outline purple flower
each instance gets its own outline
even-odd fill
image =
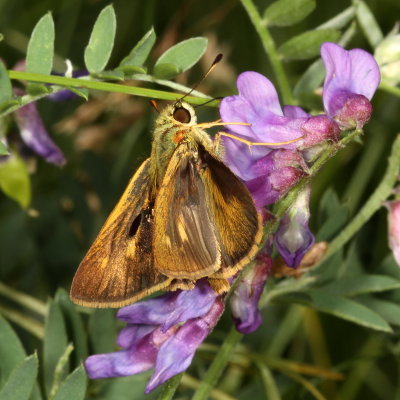
[[[400,266],[400,200],[396,200],[394,201],[386,202],[385,204],[388,210],[388,238],[389,246],[393,253],[393,255],[398,265]]]
[[[327,141],[327,140],[337,142],[340,137],[340,131],[339,127],[335,121],[325,115],[321,115],[311,116],[299,107],[295,106],[284,106],[284,112],[285,116],[293,118],[307,118],[301,127],[303,134],[303,138],[297,143],[297,148],[301,150],[308,149]]]
[[[380,74],[378,65],[372,55],[361,49],[354,49],[347,51],[337,44],[326,42],[321,47],[321,56],[326,68],[326,76],[323,89],[323,101],[325,109],[328,115],[336,120],[344,129],[361,128],[370,118],[372,111],[372,107],[369,101],[375,92],[380,82]]]
[[[37,105],[33,102],[18,109],[14,112],[15,120],[18,126],[23,142],[32,150],[47,161],[56,165],[61,166],[65,165],[66,161],[64,155],[50,137],[44,125],[36,106]],[[25,60],[21,60],[14,65],[14,70],[19,71],[25,71],[26,64]],[[14,93],[18,96],[23,96],[25,93],[24,89],[14,88]]]
[[[305,174],[301,167],[304,163],[299,153],[293,150],[279,149],[272,151],[263,157],[255,161],[250,168],[255,177],[245,182],[246,187],[248,188],[255,202],[256,206],[260,209],[265,206],[274,203],[281,197]]]
[[[248,71],[239,75],[237,82],[239,95],[227,97],[222,100],[220,107],[221,118],[225,122],[244,122],[251,123],[251,126],[227,125],[234,134],[253,142],[281,143],[302,137],[301,125],[305,118],[294,118],[285,117],[281,108],[276,90],[271,82],[266,77],[256,72]],[[252,163],[268,154],[272,149],[267,146],[253,146],[250,151],[247,145],[236,140],[224,137],[227,162],[234,173],[245,181],[255,178],[248,170]],[[277,145],[277,148],[296,149],[296,142],[285,145]]]
[[[240,278],[240,282],[233,292],[230,298],[230,302],[232,314],[237,330],[243,334],[247,334],[256,330],[260,325],[262,321],[261,315],[258,309],[258,304],[266,281],[272,267],[272,260],[267,251],[264,251],[257,256],[256,263],[253,267],[247,270]]]
[[[250,150],[246,144],[231,138],[224,137],[226,162],[233,172],[243,180],[251,193],[258,208],[274,203],[281,197],[304,175],[307,168],[303,155],[299,152],[329,140],[338,141],[340,131],[338,125],[331,119],[325,115],[311,116],[298,107],[286,106],[282,112],[276,90],[270,81],[262,75],[252,71],[243,72],[238,78],[237,85],[240,94],[224,98],[221,103],[220,113],[223,120],[234,134],[251,142],[272,143],[278,143],[272,146],[253,146]],[[251,126],[229,125],[229,122],[251,122]],[[278,144],[296,139],[300,139],[288,144]]]
[[[154,368],[154,372],[146,388],[146,394],[173,376],[182,372],[188,368],[197,348],[212,330],[222,314],[224,307],[222,296],[217,296],[208,284],[206,279],[197,282],[195,288],[189,291],[176,291],[122,308],[117,314],[118,318],[129,324],[118,335],[118,344],[123,349],[117,352],[90,356],[84,364],[91,379],[126,376],[136,374]]]
[[[310,188],[308,185],[298,196],[296,200],[290,207],[285,215],[281,220],[278,229],[275,234],[274,241],[277,248],[280,254],[288,266],[295,268],[299,265],[304,255],[311,247],[315,240],[313,235],[308,226],[309,216],[310,218],[309,204]]]
[[[35,103],[30,103],[18,109],[14,112],[15,120],[19,128],[22,139],[27,146],[47,161],[60,166],[64,165],[66,161],[64,155],[52,140],[49,135],[37,110]]]

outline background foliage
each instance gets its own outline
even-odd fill
[[[77,266],[135,169],[149,154],[154,113],[145,98],[93,90],[88,103],[81,97],[60,104],[42,99],[37,105],[46,125],[68,160],[65,167],[58,168],[36,157],[29,157],[21,166],[29,171],[31,191],[27,182],[15,201],[0,193],[0,312],[7,319],[0,319],[0,399],[84,399],[86,379],[79,362],[90,353],[113,351],[117,327],[111,310],[77,310],[68,299],[67,291]],[[238,347],[211,397],[218,399],[312,399],[400,399],[399,317],[400,313],[400,273],[387,247],[386,211],[382,207],[357,234],[354,239],[311,273],[298,280],[291,278],[277,284],[271,280],[263,312],[264,322],[257,332],[246,337]],[[113,50],[105,45],[113,35],[113,25],[107,25],[109,30],[100,30],[103,60],[92,57],[97,45],[93,40],[86,49],[96,18],[108,3],[94,0],[27,1],[23,0],[1,0],[0,5],[1,57],[8,69],[26,56],[28,42],[35,25],[50,9],[55,25],[54,70],[65,71],[63,59],[69,58],[78,70],[86,67],[95,74],[128,64],[130,73],[144,73],[143,62],[158,79],[168,79],[185,70],[176,81],[189,87],[197,82],[218,52],[224,52],[225,60],[197,89],[214,97],[234,94],[236,74],[245,70],[257,70],[277,82],[261,41],[242,4],[234,0],[144,1],[114,1],[116,33]],[[294,99],[311,111],[321,103],[316,89],[322,82],[317,63],[304,79],[304,73],[318,57],[319,43],[324,40],[342,41],[347,48],[362,47],[373,53],[376,46],[393,28],[400,13],[398,0],[369,0],[364,3],[341,0],[330,2],[319,0],[311,14],[314,1],[278,1],[279,5],[263,0],[256,4],[262,16],[265,9],[272,35],[283,58]],[[313,225],[318,240],[332,240],[355,215],[381,181],[393,141],[399,130],[399,95],[385,86],[375,97],[373,118],[366,128],[362,143],[352,143],[326,164],[313,183],[312,205]],[[199,351],[191,368],[183,377],[177,397],[190,399],[232,324],[227,312],[211,336]],[[108,399],[141,399],[148,374],[128,378],[89,383],[85,398]],[[168,54],[160,55],[174,44],[193,37],[208,37],[206,54],[194,68],[190,59],[177,66]],[[148,58],[145,49],[128,63],[125,58],[147,31],[149,40],[154,43],[152,25],[158,38]],[[204,107],[199,112],[202,122],[218,118],[217,109]],[[18,133],[11,118],[7,118],[8,138],[16,144]],[[32,66],[31,72],[51,72],[39,69],[47,62],[44,53],[38,67]],[[43,94],[43,87],[31,85],[29,93],[34,96]],[[315,35],[315,28],[341,15]],[[0,172],[0,185],[6,194],[6,179]],[[318,280],[310,291],[310,283],[316,276]],[[146,86],[171,91],[155,84]],[[159,391],[146,397],[158,398]],[[31,50],[36,54],[44,49],[40,48]]]

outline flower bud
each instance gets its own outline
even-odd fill
[[[234,290],[230,299],[232,314],[237,330],[242,333],[247,334],[253,332],[258,328],[262,321],[261,315],[258,309],[258,304],[267,278],[272,268],[272,260],[270,256],[266,251],[257,256],[256,263],[253,268],[248,269],[242,276],[238,285],[235,290]]]
[[[394,200],[396,201],[386,202],[385,204],[388,210],[388,238],[389,246],[393,253],[393,255],[398,265],[400,266],[400,200]]]
[[[339,124],[339,125],[345,129],[361,129],[364,125],[370,119],[372,112],[372,106],[369,100],[365,96],[361,95],[354,94],[347,98],[347,99],[338,112],[335,117],[335,119]]]
[[[380,68],[381,74],[383,79],[392,86],[396,86],[400,81],[400,34],[396,34],[387,37],[379,44],[375,51],[375,58]]]
[[[310,217],[309,205],[310,187],[308,186],[299,194],[296,200],[291,206],[288,211],[281,220],[279,227],[275,234],[274,241],[277,248],[280,254],[288,266],[295,268],[299,265],[303,257],[313,244],[315,240],[313,235],[308,226],[308,222]]]

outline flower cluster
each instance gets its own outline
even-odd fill
[[[123,349],[114,353],[94,355],[89,357],[84,364],[91,379],[133,375],[154,368],[154,372],[146,388],[146,394],[173,376],[182,372],[188,368],[197,348],[211,331],[219,319],[224,309],[223,299],[212,290],[205,279],[198,281],[194,289],[190,291],[176,291],[122,308],[118,313],[117,317],[128,324],[119,334],[117,343]]]
[[[307,173],[307,165],[315,159],[324,147],[339,140],[341,130],[360,129],[370,118],[372,111],[370,100],[376,90],[380,80],[379,68],[373,57],[362,49],[355,49],[348,51],[333,43],[324,43],[321,48],[321,56],[326,68],[326,75],[322,95],[325,114],[313,116],[308,114],[299,107],[287,106],[281,108],[276,90],[270,81],[259,73],[250,71],[242,73],[237,79],[238,95],[224,98],[221,103],[220,111],[223,122],[246,122],[252,124],[248,126],[231,125],[230,132],[251,142],[277,143],[272,146],[253,146],[250,152],[247,145],[229,137],[224,137],[227,164],[245,183],[255,200],[256,205],[260,208],[267,206],[277,201]],[[310,213],[308,208],[309,188],[306,188],[282,219],[275,235],[275,245],[286,263],[293,268],[297,267],[304,255],[315,241],[308,225]],[[293,141],[287,144],[281,142]]]
[[[281,108],[276,90],[269,80],[256,72],[247,71],[241,74],[237,81],[238,95],[224,98],[221,103],[220,114],[224,122],[246,122],[252,125],[232,125],[231,134],[252,142],[273,144],[269,146],[253,146],[249,152],[247,144],[225,136],[225,161],[232,170],[247,186],[260,212],[267,216],[266,206],[275,203],[307,173],[309,166],[326,146],[334,145],[339,139],[342,129],[359,129],[369,120],[372,110],[370,100],[379,83],[379,70],[373,56],[360,49],[348,51],[333,43],[325,43],[320,50],[327,72],[323,89],[324,115],[309,115],[299,107],[289,106]],[[185,370],[189,365],[196,349],[213,328],[223,312],[223,296],[217,296],[210,288],[206,280],[199,280],[192,291],[179,291],[141,302],[121,309],[117,316],[128,324],[120,333],[118,343],[123,349],[113,353],[90,356],[86,362],[86,368],[91,378],[101,378],[132,375],[154,367],[154,372],[145,391],[150,391],[174,375]],[[258,304],[266,280],[272,268],[270,249],[272,243],[271,239],[256,259],[255,266],[243,273],[230,298],[231,309],[236,328],[244,334],[256,330],[261,322]],[[310,187],[302,191],[281,221],[273,241],[287,264],[292,267],[298,266],[304,255],[314,242],[314,238],[308,226]]]

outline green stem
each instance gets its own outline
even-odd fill
[[[1,295],[37,313],[44,317],[47,315],[47,305],[33,297],[18,291],[0,282],[0,295]]]
[[[345,202],[352,217],[356,210],[373,173],[376,171],[377,166],[380,162],[382,157],[382,153],[387,145],[387,141],[392,139],[387,136],[378,138],[378,133],[371,132],[371,136],[363,149],[360,160],[356,168],[352,174],[342,198]]]
[[[239,342],[243,336],[243,335],[236,331],[235,327],[232,327],[221,347],[206,373],[199,387],[194,394],[191,400],[205,400],[209,398],[210,391],[212,390],[230,359],[230,358],[235,347]]]
[[[293,104],[293,99],[288,79],[284,70],[282,62],[277,50],[274,42],[268,30],[264,25],[262,20],[252,0],[240,0],[256,30],[262,42],[262,44],[268,56],[275,74],[281,93],[283,102],[286,104]]]
[[[336,397],[336,400],[351,400],[359,398],[360,390],[363,385],[371,367],[381,355],[383,343],[383,336],[374,335],[370,335],[368,339],[365,342],[358,356],[358,362],[354,363],[354,367],[346,375],[346,379],[341,387],[339,392]]]
[[[191,92],[192,95],[206,99],[211,99],[211,97],[203,93],[186,86],[180,84],[172,81],[162,79],[158,79],[150,75],[144,74],[134,74],[131,78],[132,80],[136,80],[144,82],[149,82],[154,83],[171,88],[171,89],[182,92],[183,94]]]
[[[71,354],[74,349],[74,346],[70,343],[69,343],[64,352],[60,358],[56,366],[54,374],[54,377],[49,395],[48,396],[48,400],[52,400],[55,398],[58,391],[62,383],[63,377],[64,372],[66,368],[66,365],[68,362]]]
[[[400,166],[400,135],[398,135],[393,145],[387,169],[383,177],[381,182],[369,199],[355,217],[337,237],[330,243],[325,259],[336,252],[350,240],[353,236],[371,217],[378,209],[382,207],[383,202],[391,195],[393,187],[398,178]]]
[[[173,399],[173,397],[177,389],[180,384],[183,374],[184,373],[179,373],[181,374],[176,375],[170,379],[163,385],[163,389],[159,397],[158,396],[158,400],[169,400]]]
[[[309,169],[307,176],[299,180],[299,181],[288,193],[283,199],[276,203],[273,212],[275,218],[268,221],[264,226],[264,237],[266,238],[271,236],[276,230],[280,219],[287,211],[292,204],[293,204],[300,192],[305,187],[328,160],[334,156],[337,152],[363,133],[363,130],[355,130],[345,136],[337,145],[328,146],[327,148],[319,157]]]
[[[69,87],[84,88],[109,92],[113,92],[129,94],[148,98],[166,100],[177,100],[183,96],[181,94],[168,92],[152,89],[118,84],[114,83],[83,79],[81,78],[71,78],[59,76],[24,72],[9,70],[8,73],[10,79],[22,80],[26,81],[44,83],[58,85],[65,87]],[[192,96],[186,96],[184,101],[197,105],[205,103],[203,98]],[[215,100],[206,104],[209,106],[218,106],[219,100]],[[7,110],[7,113],[15,110],[10,108],[11,111]],[[20,107],[19,105],[14,108]]]
[[[22,313],[8,308],[0,305],[0,313],[6,318],[18,325],[38,338],[38,339],[43,340],[44,336],[44,326],[40,323],[32,318]]]
[[[395,86],[392,86],[387,83],[383,81],[381,81],[379,86],[379,90],[380,89],[394,95],[398,97],[400,97],[400,88]]]

